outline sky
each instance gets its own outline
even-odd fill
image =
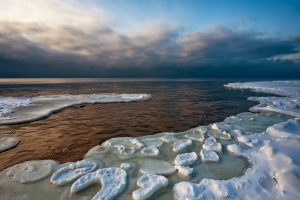
[[[0,77],[125,77],[212,78],[300,78],[300,0],[146,0],[9,0],[0,0]]]

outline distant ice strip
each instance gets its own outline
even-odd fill
[[[259,82],[246,82],[240,83],[242,82],[229,83],[223,86],[227,88],[238,89],[249,89],[256,92],[259,92],[272,94],[286,96],[295,97],[299,97],[300,95],[300,81],[263,81]]]
[[[300,81],[273,81],[269,82],[256,82],[234,83],[229,83],[224,86],[228,88],[239,89],[249,89],[254,91],[273,94],[285,96],[286,97],[249,97],[248,100],[255,101],[259,102],[259,104],[249,109],[254,112],[273,112],[285,114],[297,117],[300,117]]]
[[[152,96],[148,94],[113,94],[93,94],[71,95],[70,94],[60,95],[41,96],[33,97],[0,97],[0,124],[11,124],[18,123],[27,122],[39,119],[50,115],[54,112],[58,111],[64,108],[80,104],[91,103],[105,103],[124,102],[128,102],[146,100]]]

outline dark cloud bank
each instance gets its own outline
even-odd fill
[[[283,55],[295,54],[299,52],[300,44],[300,37],[296,37],[284,39],[276,38],[269,38],[255,32],[238,31],[221,27],[216,27],[207,31],[188,33],[181,28],[176,28],[169,26],[155,26],[150,33],[142,30],[139,34],[130,34],[120,33],[108,27],[92,27],[87,30],[83,30],[78,27],[71,27],[65,26],[52,28],[36,26],[35,24],[16,24],[0,22],[0,77],[171,77],[178,78],[182,77],[229,78],[233,77],[258,78],[300,78],[300,67],[299,56],[292,59],[285,59]]]

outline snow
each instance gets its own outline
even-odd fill
[[[149,156],[154,157],[159,155],[160,153],[158,149],[154,146],[148,146],[150,147],[146,147],[141,150],[141,154],[145,156]]]
[[[200,152],[200,154],[202,161],[206,162],[208,161],[212,162],[216,162],[219,161],[219,157],[217,153],[213,151],[209,150],[202,149]]]
[[[194,164],[198,159],[197,154],[194,152],[190,152],[192,153],[186,153],[177,155],[174,161],[175,167],[178,171],[178,173],[183,174],[181,175],[187,176],[191,175],[193,172],[193,168],[189,167],[189,166]]]
[[[20,140],[19,138],[10,136],[0,136],[0,153],[13,148],[17,146],[19,144]]]
[[[179,140],[174,143],[173,147],[173,151],[176,152],[181,152],[185,150],[189,147],[192,146],[192,140],[190,139],[181,139],[183,140]]]
[[[121,102],[128,102],[146,100],[152,96],[148,94],[113,94],[92,94],[72,95],[68,94],[56,95],[43,96],[29,97],[0,97],[0,124],[11,124],[27,122],[37,120],[50,115],[64,108],[80,104],[91,103],[98,103]]]
[[[130,141],[131,143],[139,148],[141,148],[145,146],[145,144],[141,142],[141,141],[136,138],[134,138],[130,139]]]
[[[24,184],[29,183],[35,182],[43,179],[49,176],[59,164],[55,161],[51,160],[36,160],[34,161],[27,161],[23,163],[18,164],[9,168],[7,172],[7,176],[13,179],[13,180]]]
[[[174,164],[177,165],[182,165],[186,166],[194,164],[197,160],[198,158],[196,153],[194,152],[190,152],[192,153],[186,153],[177,155],[174,161]]]
[[[89,173],[81,177],[76,181],[73,184],[71,188],[71,193],[75,193],[80,191],[88,187],[96,182],[100,182],[101,184],[101,190],[97,192],[95,196],[91,199],[94,200],[109,200],[114,199],[123,192],[126,187],[127,183],[127,174],[125,170],[124,169],[111,167],[112,168],[108,168],[98,169],[97,171]]]
[[[204,144],[203,145],[203,149],[207,151],[213,151],[220,152],[222,151],[222,147],[221,144],[216,141],[216,138],[215,138],[211,136],[206,139]]]
[[[162,188],[166,187],[168,184],[168,179],[165,177],[160,175],[152,174],[145,174],[137,180],[137,184],[140,188],[141,189],[134,190],[132,194],[133,199],[136,200],[142,200],[146,199],[150,197],[156,192]]]
[[[50,182],[56,185],[64,185],[69,183],[88,173],[93,171],[96,170],[97,166],[97,165],[95,162],[87,160],[83,160],[71,163],[70,163],[56,171],[52,176],[50,180]]]

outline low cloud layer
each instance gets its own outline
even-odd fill
[[[220,26],[216,26],[206,30],[192,32],[185,30],[185,27],[177,24],[163,23],[150,23],[139,26],[129,31],[122,31],[117,28],[117,21],[111,21],[109,14],[100,10],[80,9],[75,5],[71,5],[57,0],[37,0],[36,7],[30,7],[31,1],[3,0],[0,4],[0,8],[8,7],[6,11],[1,10],[0,15],[0,77],[7,77],[297,77],[297,73],[300,74],[299,53],[300,43],[299,37],[291,38],[269,38],[258,32],[236,30]],[[19,13],[32,13],[27,16]],[[20,7],[8,6],[15,4]],[[33,8],[39,12],[34,13]]]

